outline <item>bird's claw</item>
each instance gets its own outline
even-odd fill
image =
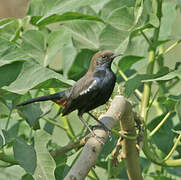
[[[95,132],[93,135],[91,132],[92,137],[93,137],[102,145],[106,144],[105,143],[103,140],[105,139],[101,137],[96,135]]]
[[[112,138],[112,131],[104,125],[105,126],[101,125],[96,125],[92,127],[92,129],[96,128],[100,128],[101,127],[108,133],[108,137],[111,142]]]

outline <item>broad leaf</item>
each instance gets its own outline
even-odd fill
[[[7,40],[12,41],[16,40],[16,39],[19,35],[21,26],[21,22],[20,20],[11,18],[12,19],[8,18],[10,19],[4,19],[0,20],[0,38],[6,39]]]
[[[27,30],[29,31],[25,31],[22,35],[22,49],[26,52],[29,57],[31,57],[36,60],[40,64],[45,66],[44,60],[45,60],[46,45],[46,41],[44,35],[44,34],[39,31],[33,30]]]
[[[0,134],[0,149],[3,145],[3,138]]]
[[[165,81],[170,80],[176,77],[180,78],[181,80],[181,67],[178,68],[178,69],[167,74],[163,76],[158,78],[145,80],[144,82],[157,81]]]
[[[47,144],[50,139],[50,135],[41,130],[37,130],[34,138],[35,142],[35,149],[37,157],[37,164],[34,175],[33,176],[35,180],[55,180],[54,173],[54,171],[56,167],[56,165],[53,159],[49,153],[46,147]]]
[[[0,66],[1,66],[12,63],[18,61],[23,61],[30,60],[30,57],[28,57],[26,52],[25,52],[20,48],[16,47],[15,43],[13,43],[9,41],[2,38],[0,38]]]
[[[71,39],[71,34],[68,32],[63,28],[61,28],[61,29],[57,31],[53,31],[53,32],[49,34],[47,41],[48,46],[46,52],[44,63],[44,66],[47,66],[57,55],[65,46],[71,42],[72,42]]]
[[[127,70],[128,69],[135,63],[143,59],[145,57],[135,56],[124,56],[124,57],[120,59],[119,64],[119,68],[123,71]]]
[[[72,63],[72,67],[70,69],[68,74],[69,78],[76,80],[80,79],[87,71],[88,70],[91,59],[95,52],[93,51],[87,50],[83,50],[79,52],[76,57],[73,64]]]
[[[61,52],[61,57],[62,61],[61,63],[63,71],[65,77],[67,77],[69,71],[75,59],[76,55],[76,50],[73,45],[71,40],[71,43],[64,47],[62,51]]]
[[[16,160],[17,160],[21,167],[25,169],[25,171],[29,173],[29,174],[33,174],[35,170],[36,166],[36,162],[37,160],[35,151],[33,147],[34,146],[29,145],[28,146],[24,140],[20,138],[16,138],[16,140],[13,146],[14,156]]]
[[[114,26],[107,25],[102,31],[99,37],[100,41],[100,48],[104,50],[108,50],[107,49],[117,52],[119,52],[123,53],[125,50],[127,46],[129,33],[126,31],[119,30],[113,27]]]
[[[165,96],[167,95],[163,96],[162,96],[158,98],[158,102],[162,105],[165,105],[163,106],[169,110],[167,111],[174,111],[175,109],[175,107],[178,101],[170,96]]]
[[[176,111],[180,121],[181,121],[181,98],[177,103],[175,108],[175,112]]]
[[[26,62],[25,62],[22,67],[19,74],[16,78],[16,80],[11,83],[12,84],[8,86],[3,88],[9,91],[19,94],[23,94],[30,90],[30,89],[38,87],[38,85],[39,85],[48,80],[54,80],[54,86],[49,82],[48,84],[47,82],[46,88],[51,87],[68,87],[73,84],[73,82],[65,79],[59,74],[47,68],[45,68],[37,64]],[[9,72],[10,74],[12,73],[10,72]],[[45,87],[44,85],[43,87]]]
[[[114,27],[120,30],[129,31],[133,27],[134,23],[134,8],[130,7],[120,7],[122,8],[116,9],[112,12],[108,18],[108,20],[107,20],[109,23],[110,24]]]
[[[26,175],[22,176],[21,180],[34,180],[32,176],[29,174],[24,174]]]
[[[149,47],[147,42],[145,40],[143,36],[138,36],[131,34],[131,36],[128,43],[127,48],[124,54],[125,55],[141,56],[146,57],[148,53],[148,47]],[[148,36],[147,33],[146,35]]]
[[[101,19],[95,16],[84,14],[77,12],[67,12],[63,14],[58,15],[60,14],[55,14],[47,16],[44,16],[36,22],[32,22],[37,24],[34,24],[38,26],[43,26],[57,22],[65,21],[76,20],[90,20],[99,21],[104,23],[105,22]]]
[[[157,27],[158,29],[159,24],[159,20],[157,16],[154,14],[150,14],[149,17],[149,23],[155,27]]]
[[[47,103],[41,103],[39,104],[31,104],[21,107],[20,107],[18,112],[21,117],[25,118],[25,119],[30,126],[34,128],[32,129],[39,129],[39,124],[38,120],[42,117],[50,112],[51,108],[51,104]],[[30,98],[31,97],[27,98],[30,99]]]
[[[74,9],[77,9],[81,7],[95,4],[101,1],[102,0],[93,0],[95,1],[89,0],[54,0],[50,0],[52,1],[46,0],[40,0],[42,1],[36,0],[32,0],[29,7],[28,14],[28,15],[35,16],[40,16],[45,15],[60,14],[71,11]],[[45,8],[42,8],[43,7]]]
[[[163,3],[162,11],[163,15],[161,22],[160,33],[160,39],[164,40],[168,39],[171,35],[172,29],[172,25],[177,15],[176,8],[176,3],[174,2],[167,2]]]
[[[11,127],[11,128],[6,131],[7,130],[2,129],[3,135],[5,139],[5,144],[7,144],[15,140],[16,137],[18,133],[19,127],[19,123],[16,123],[16,124]]]
[[[139,74],[132,78],[127,81],[126,80],[125,86],[125,90],[124,92],[126,97],[128,97],[133,93],[135,89],[139,88],[143,81],[144,80],[149,79],[153,77],[158,77],[164,75],[162,74],[167,74],[169,70],[167,67],[163,67],[158,73],[154,74]]]
[[[173,129],[173,124],[172,119],[174,115],[174,114],[175,113],[171,114],[159,130],[154,134],[152,138],[153,140],[156,144],[159,149],[164,153],[166,154],[171,151],[170,150],[172,146],[173,143],[174,133],[170,130]],[[164,115],[158,116],[149,123],[148,126],[147,126],[150,131],[154,129],[161,121],[165,116],[167,114],[162,114]],[[167,136],[164,134],[167,133]],[[152,144],[154,145],[153,142]],[[165,143],[166,142],[168,143]]]
[[[135,3],[135,0],[122,0],[120,1],[116,0],[113,0],[109,1],[109,2],[105,4],[101,11],[101,17],[106,20],[112,12],[113,11],[116,9],[123,7],[123,6],[128,7],[134,7]]]
[[[74,44],[77,48],[83,48],[92,49],[94,50],[99,49],[99,40],[98,38],[100,33],[102,29],[102,24],[97,22],[91,21],[83,21],[75,20],[77,21],[73,21],[64,25],[65,29],[69,31],[72,35],[73,36]]]
[[[0,88],[4,86],[9,86],[12,82],[16,80],[18,76],[21,71],[23,63],[21,62],[15,62],[17,63],[8,64],[1,67],[0,68]]]

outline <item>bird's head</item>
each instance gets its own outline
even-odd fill
[[[89,70],[92,70],[98,67],[105,67],[110,68],[111,66],[111,64],[114,58],[115,58],[122,55],[123,54],[116,54],[109,50],[104,50],[106,51],[101,51],[96,53],[93,57],[90,65]]]

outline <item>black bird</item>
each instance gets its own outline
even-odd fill
[[[114,54],[112,51],[107,50],[101,51],[95,54],[92,59],[89,68],[88,72],[79,80],[75,84],[75,85],[68,89],[54,94],[43,96],[28,100],[16,106],[21,106],[35,102],[42,101],[51,100],[59,105],[65,107],[62,111],[63,116],[68,114],[75,110],[78,110],[78,115],[80,119],[83,123],[88,129],[94,137],[96,137],[95,133],[91,129],[83,118],[83,113],[87,113],[103,126],[104,128],[108,130],[108,128],[92,114],[89,111],[97,107],[106,103],[110,97],[113,91],[115,85],[116,79],[115,75],[111,69],[111,65],[114,58],[122,54]],[[97,139],[99,142],[98,138]]]

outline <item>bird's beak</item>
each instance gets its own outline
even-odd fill
[[[111,58],[113,59],[119,56],[123,56],[123,54],[119,53],[114,54]]]

